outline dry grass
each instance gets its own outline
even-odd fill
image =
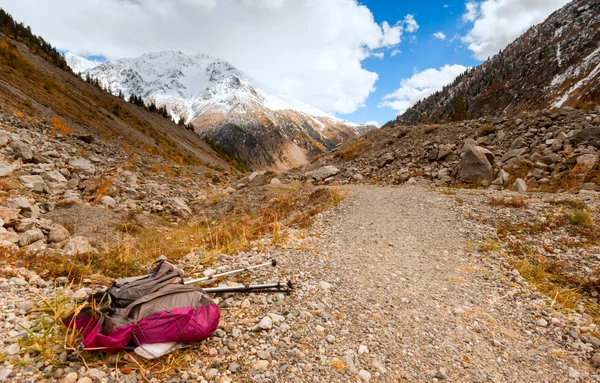
[[[496,132],[496,127],[488,124],[484,124],[479,130],[479,135],[482,136],[486,136]]]
[[[428,125],[423,128],[423,132],[426,134],[429,134],[433,132],[439,128],[439,125]]]
[[[571,248],[579,248],[600,245],[600,230],[595,221],[593,212],[584,208],[582,202],[575,200],[566,199],[549,202],[554,209],[546,215],[546,222],[518,222],[502,221],[494,223],[500,240],[504,242],[503,246],[506,250],[502,254],[512,266],[518,270],[527,282],[537,287],[539,291],[551,298],[557,307],[566,310],[573,310],[582,304],[586,307],[586,311],[594,318],[595,323],[600,325],[600,305],[588,299],[592,291],[600,291],[600,273],[596,270],[597,278],[579,276],[571,272],[572,265],[546,257],[547,253],[553,254],[555,250],[548,246],[535,245],[536,239],[546,232],[560,237],[555,242],[555,246],[567,252]]]
[[[354,159],[360,155],[370,144],[365,140],[361,139],[362,140],[358,140],[340,151],[335,153],[335,156],[341,159],[346,161]]]
[[[79,281],[92,275],[100,275],[111,278],[143,274],[158,256],[165,255],[170,259],[176,261],[193,251],[201,256],[200,262],[209,265],[216,256],[222,254],[232,254],[252,248],[284,243],[285,239],[284,233],[286,227],[295,226],[302,228],[310,226],[316,214],[339,203],[345,196],[336,188],[322,188],[310,189],[298,185],[271,191],[276,195],[257,210],[252,212],[236,211],[223,211],[216,215],[219,219],[210,219],[207,214],[200,214],[199,218],[180,225],[171,223],[166,220],[155,227],[142,228],[131,214],[116,229],[123,234],[123,239],[112,245],[108,251],[97,254],[78,254],[69,258],[49,252],[45,254],[28,254],[24,252],[17,255],[0,257],[6,262],[19,262],[25,267],[35,270],[44,278],[66,276],[75,281]],[[265,243],[264,238],[269,239],[269,243]]]
[[[565,214],[570,223],[574,225],[589,227],[593,225],[593,217],[591,213],[587,210],[582,208],[578,208],[572,211]]]
[[[492,206],[503,207],[519,208],[524,207],[528,205],[528,201],[522,197],[513,197],[510,199],[492,197],[488,200],[488,204]]]

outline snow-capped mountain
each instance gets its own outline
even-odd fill
[[[543,22],[534,26],[499,53],[476,68],[468,70],[442,90],[420,101],[396,119],[396,123],[410,125],[422,122],[437,122],[456,118],[456,113],[468,118],[514,116],[526,111],[565,106],[576,107],[585,107],[587,103],[600,103],[600,0],[574,0],[552,14]],[[456,108],[462,104],[462,113],[457,113]]]
[[[197,132],[214,140],[228,152],[252,167],[287,168],[300,165],[309,161],[312,157],[329,149],[346,139],[355,137],[369,128],[332,117],[316,108],[287,96],[279,96],[226,61],[206,55],[187,55],[180,52],[168,51],[156,53],[148,53],[136,58],[128,58],[107,62],[86,71],[82,75],[96,79],[114,94],[123,93],[127,99],[132,95],[141,96],[146,103],[153,102],[159,107],[165,106],[175,121],[184,120],[186,124],[191,124]]]
[[[74,54],[70,52],[65,52],[64,57],[68,66],[72,69],[75,74],[80,74],[103,63],[100,61],[92,61]]]

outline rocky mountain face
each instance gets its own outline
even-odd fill
[[[524,111],[539,110],[546,108],[566,106],[581,107],[590,102],[600,102],[600,2],[593,0],[575,0],[554,13],[544,22],[532,28],[502,51],[476,68],[468,70],[439,92],[419,102],[397,118],[395,124],[414,125],[418,123],[429,123],[485,117],[515,116]]]
[[[482,119],[439,125],[423,125],[401,128],[387,126],[369,133],[357,140],[344,144],[312,165],[310,169],[326,165],[336,170],[328,172],[325,177],[315,177],[314,173],[308,173],[306,177],[325,182],[364,182],[399,185],[420,183],[435,186],[447,186],[472,184],[495,189],[512,189],[523,192],[535,190],[542,191],[600,191],[599,151],[600,147],[600,107],[595,106],[593,110],[584,111],[566,107],[553,111],[541,111],[515,118]]]
[[[133,95],[140,97],[147,103],[153,103],[160,107],[165,106],[175,121],[181,120],[192,126],[197,133],[216,142],[229,154],[238,158],[250,167],[259,168],[285,169],[307,163],[315,156],[329,150],[339,143],[358,136],[362,132],[374,128],[354,124],[334,118],[313,107],[287,96],[277,96],[265,86],[257,82],[225,61],[206,55],[190,55],[172,52],[149,53],[137,58],[115,60],[88,70],[82,74],[97,80],[114,94],[122,93],[126,99]]]

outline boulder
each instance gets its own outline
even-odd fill
[[[11,209],[17,209],[21,211],[26,210],[31,210],[32,207],[30,203],[26,197],[16,197],[18,198],[8,199],[3,205]]]
[[[95,166],[88,160],[80,157],[78,158],[72,159],[69,163],[69,164],[73,169],[76,173],[85,175],[92,176],[95,174]]]
[[[0,164],[0,177],[4,177],[9,175],[13,173],[15,169],[19,166],[17,164],[13,164],[9,165],[5,164]],[[1,144],[0,146],[1,148]]]
[[[592,154],[585,154],[577,157],[577,162],[576,168],[578,172],[586,173],[594,169],[598,165],[599,159],[598,155]]]
[[[97,251],[91,246],[87,237],[80,236],[76,236],[68,240],[63,250],[67,255],[75,255],[79,254],[92,253]]]
[[[454,145],[448,144],[444,145],[440,145],[438,149],[437,161],[439,161],[443,160],[448,156],[453,153],[454,149]]]
[[[512,150],[519,149],[527,147],[527,145],[524,139],[520,136],[513,141],[509,149],[509,151]]]
[[[485,180],[488,181],[492,179],[493,175],[493,169],[486,153],[491,153],[488,150],[478,146],[474,146],[466,152],[461,161],[459,172],[459,177],[463,182],[470,183],[478,183]]]
[[[590,126],[585,128],[580,132],[573,137],[573,141],[576,145],[587,144],[591,145],[597,148],[600,148],[600,126]]]
[[[101,206],[108,208],[114,208],[117,204],[116,200],[110,196],[104,196],[99,200],[98,204]]]
[[[249,186],[254,187],[265,185],[268,181],[267,180],[266,172],[264,171],[255,171],[249,175],[248,178],[248,182]]]
[[[42,231],[38,228],[34,229],[32,229],[25,232],[19,235],[19,246],[23,247],[44,239],[44,235]]]
[[[23,185],[24,187],[31,190],[40,191],[40,187],[43,192],[43,189],[44,183],[43,178],[37,175],[25,175],[20,177],[19,176],[19,180]]]
[[[70,237],[70,233],[68,231],[64,226],[58,224],[54,224],[56,225],[53,225],[49,233],[48,237],[48,241],[51,243],[58,243],[62,242],[66,240]]]
[[[339,173],[339,169],[334,166],[328,165],[330,166],[324,166],[314,171],[306,173],[306,178],[310,179],[314,179],[318,181],[321,181],[330,177],[332,177],[338,174]]]
[[[379,158],[379,166],[380,168],[385,167],[385,166],[394,162],[396,158],[394,154],[389,152],[384,154]],[[329,177],[324,177],[327,178]]]
[[[470,138],[469,138],[467,139],[466,139],[461,150],[461,152],[466,152],[468,151],[475,146],[476,146],[476,142],[474,139]]]
[[[20,211],[20,209],[16,209],[4,208],[0,207],[0,218],[4,223],[5,224],[13,221],[17,219],[19,215]]]
[[[11,243],[16,244],[19,242],[19,235],[13,232],[8,231],[1,234],[0,235],[0,241],[6,241]]]
[[[19,140],[13,140],[10,144],[10,146],[13,151],[14,156],[19,159],[20,159],[24,162],[30,162],[33,158],[34,154],[31,146],[23,141]]]
[[[183,199],[179,198],[170,198],[165,201],[171,208],[172,208],[175,213],[181,216],[188,216],[192,214],[192,211]]]
[[[494,185],[507,185],[509,181],[509,175],[504,169],[500,169],[500,170],[498,173],[496,180],[495,180],[491,183]]]
[[[68,181],[60,171],[55,170],[48,172],[44,172],[41,174],[41,178],[46,181],[50,183],[65,183]]]
[[[277,187],[282,185],[281,181],[277,178],[273,178],[269,184],[269,186],[273,187]]]
[[[513,185],[513,190],[518,192],[521,193],[526,193],[527,191],[527,184],[523,179],[519,178],[517,179],[516,179]]]
[[[502,157],[501,160],[502,163],[506,163],[508,160],[521,156],[526,153],[528,149],[526,148],[522,148],[518,149],[515,149],[507,151]]]
[[[30,218],[24,218],[16,223],[15,228],[16,231],[20,233],[28,231],[40,227],[40,223],[41,222],[36,219]]]

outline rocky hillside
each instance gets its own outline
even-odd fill
[[[600,2],[593,0],[575,0],[554,13],[544,22],[532,28],[502,51],[476,68],[468,70],[439,92],[419,102],[396,119],[396,124],[405,125],[487,117],[517,116],[521,112],[561,106],[582,106],[590,102],[600,102]]]
[[[100,82],[104,88],[115,94],[123,94],[126,100],[132,96],[141,97],[146,104],[154,104],[158,107],[165,107],[174,120],[193,126],[196,132],[215,141],[229,154],[241,160],[250,167],[259,168],[285,169],[307,163],[315,156],[330,149],[340,142],[355,137],[370,128],[340,120],[288,96],[277,96],[265,86],[257,82],[225,61],[206,55],[186,55],[180,52],[170,52],[149,53],[137,58],[116,60],[102,64],[86,71],[81,75]]]
[[[230,164],[207,143],[195,134],[156,113],[152,113],[140,107],[113,96],[86,82],[35,52],[28,46],[0,33],[0,108],[20,117],[26,117],[26,123],[38,123],[45,122],[52,125],[54,132],[64,134],[89,135],[98,140],[117,143],[132,156],[151,153],[160,156],[166,165],[207,165],[225,170],[233,169]]]
[[[585,190],[600,191],[600,172],[598,167],[600,142],[600,107],[596,106],[593,110],[584,111],[566,107],[559,110],[537,112],[517,118],[482,119],[439,125],[420,125],[413,127],[385,127],[367,134],[359,139],[336,148],[332,153],[319,159],[311,168],[316,168],[325,165],[335,169],[324,177],[314,177],[311,172],[306,177],[329,181],[327,177],[334,176],[341,182],[362,182],[386,184],[422,183],[431,185],[444,186],[474,184],[496,189],[509,188],[518,190],[565,191]]]

